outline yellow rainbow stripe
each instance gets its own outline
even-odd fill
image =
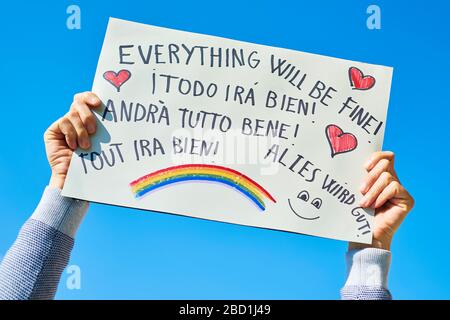
[[[136,198],[140,198],[149,192],[161,187],[174,183],[185,181],[210,181],[222,183],[232,187],[239,191],[250,199],[261,209],[265,211],[265,206],[264,199],[266,198],[276,203],[274,198],[260,185],[250,178],[243,174],[235,170],[222,166],[202,164],[187,164],[167,168],[156,171],[139,178],[129,184]]]

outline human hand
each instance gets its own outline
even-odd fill
[[[85,149],[89,149],[91,145],[90,140],[90,136],[96,132],[96,118],[91,109],[101,106],[101,101],[93,92],[85,92],[74,95],[74,100],[68,113],[58,120],[53,123],[46,131],[44,135],[44,139],[47,157],[51,170],[51,178],[48,186],[60,188],[63,187],[73,152],[78,147]]]
[[[414,205],[414,200],[405,188],[400,183],[394,168],[394,153],[389,151],[373,153],[365,164],[365,168],[368,172],[360,189],[361,193],[364,195],[360,202],[360,206],[364,208],[371,208],[375,209],[375,213],[373,233],[373,241],[371,245],[349,242],[349,249],[355,249],[371,247],[389,250],[394,234]]]

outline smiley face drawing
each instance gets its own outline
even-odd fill
[[[304,210],[301,209],[305,209],[305,204],[311,205],[315,209],[319,210],[322,204],[322,199],[317,197],[318,198],[314,198],[311,202],[309,202],[310,196],[308,191],[307,190],[303,190],[298,193],[297,198],[292,200],[288,197],[288,203],[290,208],[292,212],[300,218],[307,220],[315,220],[319,218],[320,218],[320,216],[308,217],[301,215],[300,212]],[[293,208],[295,207],[296,209]]]

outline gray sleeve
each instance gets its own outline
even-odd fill
[[[6,254],[0,266],[0,299],[4,300],[43,299],[53,299],[63,270],[67,266],[74,243],[74,237],[78,228],[88,209],[88,202],[62,197],[59,189],[46,187],[40,202],[32,215],[22,227],[15,242]]]
[[[346,253],[347,271],[347,280],[344,286],[341,290],[341,298],[344,300],[390,300],[392,297],[387,285],[388,280],[388,276],[391,260],[391,252],[386,250],[371,248],[367,248],[359,250],[352,250]]]

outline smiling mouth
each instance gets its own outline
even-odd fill
[[[320,216],[312,217],[313,218],[307,217],[302,216],[295,211],[291,203],[289,197],[288,200],[289,206],[292,212],[299,217],[306,220],[315,220],[319,218],[320,218]]]

